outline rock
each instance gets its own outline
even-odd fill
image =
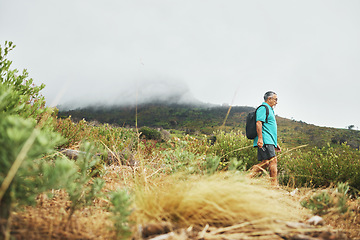
[[[67,149],[61,149],[60,153],[64,154],[66,156],[70,159],[76,160],[78,158],[79,154],[85,154],[85,152],[77,151],[79,150]]]
[[[134,167],[138,165],[138,163],[135,159],[131,152],[127,151],[126,150],[127,154],[125,154],[125,150],[122,152],[117,152],[115,153],[111,151],[108,151],[107,158],[104,160],[109,164],[115,164],[126,165]],[[64,154],[66,156],[70,159],[77,160],[77,159],[81,154],[85,155],[87,153],[78,150],[68,149],[61,149],[60,153]],[[100,153],[93,156],[100,157],[101,157]],[[128,156],[128,157],[125,156],[129,155]]]
[[[296,188],[296,189],[289,193],[289,195],[293,197],[294,196],[295,196],[298,191],[298,188]]]
[[[151,223],[147,224],[144,226],[142,226],[142,233],[141,233],[144,238],[154,235],[158,235],[162,234],[169,233],[171,228],[172,227],[170,223],[164,222],[161,222],[157,223]]]
[[[286,226],[290,228],[297,229],[303,228],[307,228],[310,227],[306,224],[299,222],[286,222]]]
[[[160,235],[153,238],[148,239],[150,240],[165,240],[169,238],[174,236],[175,234],[172,232],[169,233]]]
[[[323,218],[319,216],[314,216],[309,219],[307,221],[308,224],[316,226],[323,226],[325,223]]]

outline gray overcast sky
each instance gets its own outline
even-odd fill
[[[206,103],[254,106],[261,104],[263,95],[268,89],[278,93],[279,101],[275,111],[280,116],[300,120],[317,125],[343,128],[352,124],[360,128],[360,113],[358,109],[360,82],[360,0],[300,0],[200,0],[64,0],[60,1],[46,0],[0,0],[0,44],[4,45],[5,40],[12,41],[18,46],[9,54],[14,66],[20,70],[26,68],[36,84],[45,83],[46,87],[43,91],[48,103],[55,102],[62,105],[72,102],[77,106],[87,103],[134,103],[137,95],[139,102],[158,96],[162,98],[173,95],[180,96],[183,101],[194,98]]]

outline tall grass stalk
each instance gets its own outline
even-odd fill
[[[254,146],[253,145],[249,145],[249,146],[239,148],[231,151],[221,156],[221,158],[223,158],[231,154],[232,153],[243,150],[244,149],[250,148]]]
[[[277,157],[279,157],[288,153],[294,150],[295,150],[306,147],[309,145],[307,144],[299,146],[298,146],[290,149],[277,155]]]
[[[234,100],[237,94],[238,89],[237,89],[234,94],[233,98],[228,110],[223,123],[221,127],[222,128],[224,128],[228,117],[230,113]]]
[[[226,115],[223,123],[221,127],[222,128],[224,128],[228,117],[230,113],[232,107],[231,104]]]

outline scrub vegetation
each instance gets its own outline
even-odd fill
[[[244,118],[251,108],[244,107],[226,116],[227,112],[219,108],[214,111],[180,107],[167,118],[154,114],[158,122],[151,124],[141,119],[138,128],[119,117],[116,124],[79,115],[70,117],[54,108],[46,107],[44,98],[40,93],[44,86],[35,86],[25,69],[20,75],[17,69],[12,71],[8,53],[15,47],[10,41],[0,48],[0,200],[0,239],[147,239],[160,234],[170,239],[291,239],[297,234],[308,234],[312,237],[320,236],[321,232],[332,233],[340,239],[342,235],[336,235],[335,230],[354,238],[360,238],[360,204],[358,196],[360,185],[360,154],[358,148],[359,131],[350,129],[336,130],[279,118],[280,133],[283,150],[278,156],[280,188],[271,188],[266,171],[261,178],[247,179],[247,171],[257,160],[255,149],[243,133]],[[321,215],[331,227],[286,227],[291,223],[304,221],[312,214]],[[134,123],[139,115],[133,112]],[[198,118],[190,119],[191,114],[195,114]],[[153,107],[150,112],[155,113],[157,108]],[[77,155],[69,156],[70,150]],[[172,109],[164,109],[163,114]],[[212,113],[204,117],[206,111]],[[319,135],[324,134],[321,141]]]

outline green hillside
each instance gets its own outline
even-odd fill
[[[135,126],[137,115],[137,121],[138,127],[145,126],[156,128],[175,129],[185,131],[189,133],[193,133],[197,131],[207,134],[211,134],[215,130],[222,126],[228,111],[229,107],[220,106],[200,105],[195,106],[193,105],[167,104],[145,104],[137,106],[137,110],[135,106],[118,107],[90,108],[92,107],[68,111],[60,111],[59,116],[64,118],[71,115],[74,120],[79,120],[84,119],[88,121],[97,121],[101,123],[106,123],[115,124],[121,126]],[[228,118],[226,124],[227,127],[244,127],[245,120],[247,113],[254,109],[251,107],[237,107],[232,107]]]
[[[137,124],[138,127],[146,126],[154,128],[172,129],[182,131],[188,134],[193,134],[200,133],[209,135],[219,128],[226,130],[239,129],[245,132],[245,123],[247,114],[255,109],[251,107],[241,106],[230,106],[195,105],[167,104],[156,103],[152,104],[144,104],[137,107],[133,106],[103,107],[91,107],[66,111],[59,111],[58,117],[65,118],[71,116],[74,121],[84,119],[89,122],[93,121],[101,123],[106,123],[128,127],[133,127]],[[279,137],[282,143],[288,147],[294,147],[308,143],[310,147],[316,146],[321,147],[328,144],[337,145],[347,142],[352,148],[359,148],[360,142],[360,131],[345,129],[339,129],[317,126],[300,121],[291,120],[277,116]],[[227,123],[224,124],[225,118]]]
[[[278,134],[282,142],[288,146],[292,147],[305,144],[309,144],[309,146],[315,146],[322,147],[328,144],[335,145],[339,145],[345,143],[345,142],[352,147],[359,149],[360,141],[360,131],[347,129],[341,129],[326,127],[321,127],[306,123],[301,121],[297,121],[291,120],[277,116],[278,127]]]

